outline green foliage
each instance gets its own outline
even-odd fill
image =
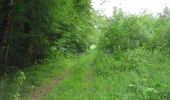
[[[26,68],[23,70],[17,71],[14,73],[4,75],[4,77],[1,76],[0,79],[1,79],[0,84],[0,99],[4,100],[11,100],[30,99],[30,95],[37,89],[46,84],[48,84],[51,80],[60,75],[64,72],[64,70],[72,66],[75,58],[75,55],[74,58],[70,56],[68,57],[72,59],[65,59],[67,58],[63,55],[62,51],[57,51],[59,52],[55,52],[54,57],[53,57],[49,60],[50,59],[45,59],[42,64],[38,64],[28,68]]]
[[[66,20],[65,19],[64,23],[62,22],[60,30],[62,28],[67,28],[62,32],[65,34],[62,34],[61,39],[58,40],[56,44],[57,44],[57,48],[60,50],[62,50],[66,53],[70,52],[75,53],[81,53],[85,51],[89,46],[89,35],[91,34],[93,27],[89,19],[91,19],[90,12],[90,4],[89,0],[83,1],[85,0],[76,1],[78,0],[73,0],[72,5],[71,7],[64,7],[69,10],[71,9],[73,10],[72,12],[68,12],[66,16],[69,16],[69,19],[71,19],[71,22]],[[63,13],[63,8],[62,11]],[[69,2],[68,4],[70,4]]]
[[[65,100],[69,98],[70,100],[81,99],[96,99],[100,100],[117,99],[124,99],[137,100],[135,99],[144,100],[152,99],[163,100],[167,100],[169,97],[169,69],[169,56],[165,56],[157,52],[151,52],[143,48],[139,48],[134,50],[126,52],[121,58],[121,60],[114,59],[112,55],[105,54],[102,52],[98,52],[92,51],[88,54],[84,54],[76,58],[74,64],[74,68],[71,73],[67,76],[65,80],[62,81],[60,85],[58,85],[47,95],[42,99],[47,100],[51,100],[56,99]]]
[[[90,0],[62,0],[58,1],[54,0],[49,1],[43,0],[30,0],[32,1],[19,0],[15,1],[15,0],[9,1],[11,0],[2,0],[0,3],[0,11],[2,11],[0,14],[1,15],[0,20],[0,26],[4,26],[0,30],[0,62],[4,65],[11,66],[26,67],[40,62],[46,57],[51,55],[51,48],[56,48],[66,53],[70,52],[75,53],[80,53],[85,51],[89,45],[89,36],[92,29],[91,24],[89,20],[91,19],[90,12]],[[3,24],[5,23],[10,25]]]
[[[1,80],[0,83],[1,87],[0,88],[1,89],[0,93],[0,97],[1,99],[12,100],[19,100],[19,98],[21,95],[20,96],[21,92],[21,87],[22,87],[25,80],[26,80],[26,76],[25,76],[24,72],[20,71],[13,77],[12,76],[6,79]]]
[[[168,28],[170,24],[169,23],[170,21],[168,16],[168,12],[169,11],[164,11],[164,14],[160,16],[155,16],[143,13],[144,14],[138,15],[126,15],[120,10],[115,9],[114,14],[109,20],[111,22],[109,26],[109,27],[103,29],[106,30],[107,30],[101,38],[99,45],[100,49],[105,50],[103,51],[110,53],[114,53],[116,56],[118,52],[126,51],[129,49],[133,50],[133,49],[141,47],[145,47],[153,51],[159,49],[161,53],[162,52],[170,54],[169,53],[169,28]],[[163,17],[163,15],[165,15],[168,17]],[[166,10],[168,8],[164,9]]]
[[[158,51],[156,51],[152,52],[143,48],[139,48],[134,50],[129,50],[122,55],[119,60],[115,59],[110,55],[102,53],[97,53],[94,58],[91,66],[93,66],[92,69],[96,79],[96,81],[94,77],[92,84],[93,84],[93,88],[96,86],[99,86],[97,92],[102,91],[102,92],[102,95],[104,90],[106,93],[104,97],[108,98],[121,99],[136,99],[143,100],[152,99],[165,100],[169,98],[168,93],[168,86],[169,82],[167,78],[167,73],[168,73],[167,69],[169,69],[169,62],[168,60],[169,56],[165,56]],[[93,96],[95,95],[101,99],[102,100],[103,96],[101,96],[100,97],[101,94],[94,94],[93,92]],[[109,93],[111,92],[110,96],[106,94]],[[94,83],[94,82],[96,82],[95,86]],[[108,86],[109,88],[106,87]]]
[[[21,0],[1,0],[0,5],[0,74],[3,74],[0,83],[0,99],[11,100],[26,99],[32,99],[32,97],[28,97],[36,90],[50,81],[55,77],[62,74],[66,68],[72,68],[70,73],[63,73],[65,78],[60,85],[57,85],[51,93],[47,93],[47,97],[43,96],[47,99],[51,100],[55,99],[64,100],[68,99],[73,100],[85,99],[109,100],[120,99],[137,100],[135,99],[144,100],[152,99],[165,100],[170,98],[170,92],[169,88],[170,84],[169,76],[170,64],[169,56],[170,52],[170,11],[168,7],[164,8],[164,13],[157,16],[155,16],[144,13],[140,15],[127,15],[120,9],[115,8],[112,18],[107,18],[90,9],[90,0],[53,0],[49,1],[45,0],[33,0],[29,1]],[[22,68],[32,65],[30,64],[34,64],[33,67],[23,69],[22,71],[16,71],[17,67]],[[92,50],[88,50],[90,45],[98,48]],[[12,69],[15,73],[10,74]],[[88,53],[80,54],[86,51]]]
[[[112,22],[110,26],[107,31],[102,38],[101,42],[100,43],[102,49],[105,49],[106,52],[114,53],[115,52],[118,50],[125,51],[128,49],[132,49],[143,46],[148,40],[148,37],[146,32],[144,32],[147,26],[145,26],[146,23],[142,20],[145,19],[146,21],[147,16],[137,16],[133,15],[129,16],[122,15],[124,14],[120,11],[115,13],[117,14],[113,16]],[[149,21],[149,18],[148,19]]]

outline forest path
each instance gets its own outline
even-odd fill
[[[83,89],[80,87],[78,87],[82,85],[78,85],[79,83],[82,84],[88,84],[91,79],[91,72],[89,68],[92,65],[90,65],[93,60],[94,55],[90,53],[89,54],[87,53],[88,54],[83,54],[80,56],[67,59],[65,63],[69,63],[65,65],[68,66],[60,75],[59,75],[53,78],[46,84],[42,86],[33,92],[28,98],[29,99],[20,99],[23,100],[60,100],[60,98],[58,98],[58,94],[62,93],[63,91],[67,92],[73,90],[68,88],[70,88],[70,86],[75,85],[75,88]],[[79,93],[80,92],[76,93],[78,95]],[[68,99],[67,97],[66,100]],[[60,89],[61,87],[61,91]],[[53,98],[50,98],[51,97]]]
[[[32,93],[31,100],[41,100],[43,96],[44,96],[50,92],[51,92],[52,89],[61,83],[61,81],[62,81],[72,72],[72,68],[74,67],[69,67],[68,70],[67,68],[63,74],[52,79],[52,81],[47,84],[45,84],[45,85],[41,87],[37,90]]]
[[[94,88],[92,87],[95,82],[93,81],[94,77],[93,67],[95,67],[93,61],[94,63],[95,56],[96,54],[92,51],[89,52],[84,54],[83,54],[75,59],[74,61],[75,61],[73,65],[74,65],[74,68],[72,68],[71,73],[66,77],[65,78],[59,85],[54,86],[54,88],[44,96],[43,96],[41,100],[90,100],[88,99],[84,99],[82,98],[86,98],[87,95],[90,95],[94,93]]]

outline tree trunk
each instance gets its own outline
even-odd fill
[[[12,25],[11,20],[12,16],[11,13],[12,15],[13,0],[6,0],[4,6],[5,4],[5,8],[6,12],[5,10],[5,15],[3,19],[3,23],[4,27],[2,34],[3,34],[2,37],[3,35],[2,40],[2,45],[0,49],[0,60],[2,64],[7,64],[8,59],[9,47],[10,49],[9,44],[9,37],[12,30]]]

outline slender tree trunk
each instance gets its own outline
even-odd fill
[[[5,9],[6,7],[5,11],[6,9],[5,14],[3,21],[4,28],[3,32],[2,45],[0,52],[1,54],[0,55],[0,59],[2,64],[7,64],[8,59],[9,49],[10,48],[9,45],[9,37],[12,30],[12,26],[11,17],[12,19],[11,13],[12,15],[13,0],[6,0],[5,3]]]

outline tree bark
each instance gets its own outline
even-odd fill
[[[2,41],[2,45],[0,49],[1,49],[0,51],[1,55],[0,53],[0,59],[2,64],[7,64],[8,59],[9,49],[10,48],[9,45],[9,38],[10,34],[12,31],[12,22],[11,17],[12,19],[12,14],[13,0],[6,0],[4,6],[5,4],[5,11],[6,9],[5,14],[3,21],[4,28],[2,34],[3,34],[2,37],[3,35]]]

